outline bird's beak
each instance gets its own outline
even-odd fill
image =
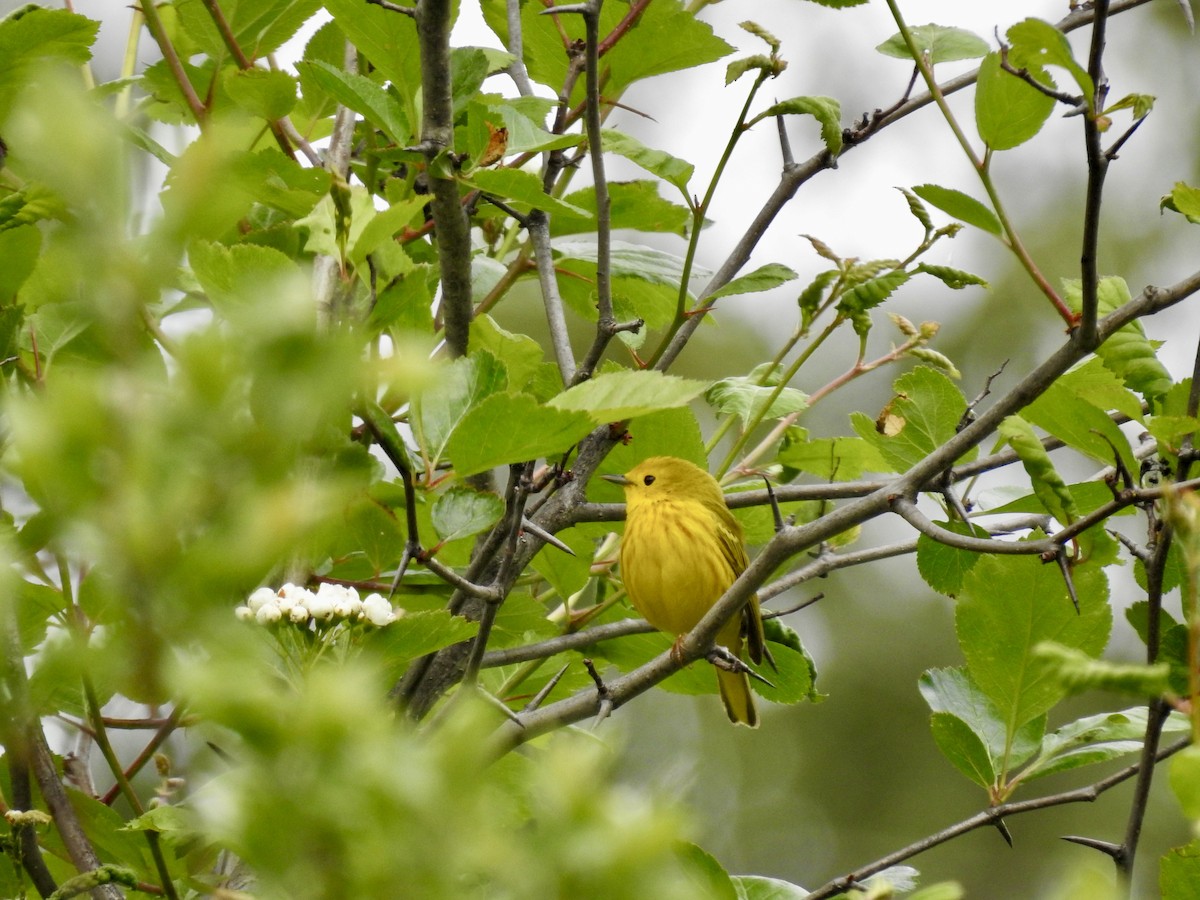
[[[601,474],[600,478],[609,482],[623,487],[629,485],[631,482],[627,479],[625,475],[619,474]]]

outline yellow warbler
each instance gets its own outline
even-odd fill
[[[649,623],[660,630],[677,635],[691,631],[748,565],[742,529],[727,507],[718,483],[708,472],[683,459],[664,456],[647,459],[623,475],[601,476],[625,488],[627,515],[620,559],[623,582],[632,604]],[[716,634],[715,642],[740,658],[745,637],[752,660],[761,663],[766,649],[759,602],[756,596]],[[717,669],[718,685],[729,719],[755,728],[759,722],[746,673]]]

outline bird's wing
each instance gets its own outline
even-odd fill
[[[719,517],[716,527],[717,538],[721,551],[735,578],[743,572],[749,564],[741,529],[734,517],[725,509],[725,516]],[[749,656],[756,663],[761,663],[765,657],[775,669],[775,664],[767,648],[760,608],[757,595],[742,608],[742,634],[746,641]]]

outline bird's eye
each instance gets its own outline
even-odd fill
[[[647,475],[643,477],[643,482],[647,487],[653,484],[655,480],[655,476],[651,475]]]

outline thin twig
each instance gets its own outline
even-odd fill
[[[1094,801],[1104,793],[1137,774],[1142,767],[1140,761],[1088,786],[1028,800],[1009,802],[992,807],[928,836],[856,870],[831,881],[806,895],[804,900],[823,900],[841,893],[877,873],[978,828],[992,826],[1003,818],[1062,805]],[[1187,747],[1190,742],[1185,739],[1164,749],[1154,757],[1156,763]]]
[[[1093,97],[1084,98],[1088,108],[1084,118],[1084,130],[1088,175],[1083,222],[1083,240],[1081,254],[1081,305],[1078,334],[1081,341],[1090,342],[1094,340],[1098,309],[1098,247],[1102,196],[1109,160],[1102,147],[1100,127],[1097,120],[1108,90],[1103,67],[1107,20],[1109,13],[1109,0],[1095,0],[1088,70],[1093,83]]]

